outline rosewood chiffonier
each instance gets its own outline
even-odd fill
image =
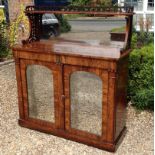
[[[125,130],[127,101],[126,98],[127,94],[126,90],[127,86],[128,68],[128,59],[130,51],[131,51],[130,46],[132,31],[133,7],[111,7],[107,8],[99,7],[75,7],[71,6],[63,7],[42,7],[28,6],[25,11],[30,21],[30,37],[21,44],[15,45],[13,48],[13,52],[15,61],[17,82],[18,86],[19,117],[19,125],[28,128],[51,134],[71,140],[86,144],[92,146],[110,151],[115,151],[118,142]],[[124,36],[124,40],[121,41],[121,46],[102,45],[84,40],[80,40],[58,37],[50,39],[42,39],[41,35],[42,31],[42,17],[45,13],[58,15],[67,14],[82,14],[89,15],[89,17],[125,17],[126,25]],[[116,38],[115,45],[117,45],[117,37]]]

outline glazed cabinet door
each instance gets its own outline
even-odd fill
[[[45,126],[53,128],[64,128],[64,122],[63,118],[64,110],[63,104],[61,103],[62,85],[62,67],[59,65],[49,63],[45,62],[39,62],[31,60],[21,60],[20,62],[21,66],[22,88],[23,88],[24,110],[24,119],[30,122],[35,123],[36,123],[41,126]]]
[[[64,87],[65,99],[65,129],[70,133],[78,136],[78,135],[88,139],[101,140],[101,141],[106,140],[107,132],[107,105],[108,83],[108,74],[107,72],[97,68],[89,68],[73,66],[66,65],[64,68],[64,81],[65,89]]]

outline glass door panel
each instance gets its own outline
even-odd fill
[[[108,110],[107,112],[108,106],[108,96],[107,98],[108,92],[108,72],[101,69],[95,68],[82,67],[78,66],[73,66],[65,65],[64,70],[64,83],[65,87],[64,91],[65,95],[65,129],[70,133],[77,136],[79,135],[86,138],[96,140],[106,140],[107,132],[108,128],[107,130]]]
[[[97,135],[101,135],[102,133],[102,81],[99,76],[98,76],[93,73],[86,72],[82,71],[77,71],[71,74],[70,83],[70,90],[71,118],[71,128],[72,128],[89,132]]]
[[[55,123],[54,106],[54,94],[53,81],[53,77],[52,70],[44,66],[38,65],[28,65],[27,68],[26,73],[27,81],[28,99],[28,109],[29,117],[32,118],[38,119]]]

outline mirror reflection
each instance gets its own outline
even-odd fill
[[[106,46],[111,47],[124,48],[125,44],[125,32],[126,22],[125,17],[105,17],[92,15],[82,14],[62,14],[64,15],[56,14],[44,14],[43,17],[42,21],[43,27],[43,39],[49,39],[63,41],[71,41],[75,43],[82,43],[86,45],[93,46]]]

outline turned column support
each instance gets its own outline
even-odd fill
[[[27,40],[23,40],[22,43],[24,44],[29,43],[35,41],[39,41],[41,37],[42,33],[42,18],[43,14],[36,14],[26,13],[27,18],[28,16],[30,27],[30,35],[28,39]]]

